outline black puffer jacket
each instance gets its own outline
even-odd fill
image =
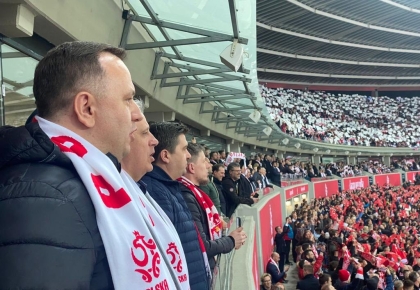
[[[32,123],[22,127],[0,127],[0,289],[114,289],[112,279],[103,243],[97,225],[94,208],[88,193],[69,159],[55,146],[39,127],[37,123]]]
[[[214,269],[215,265],[215,257],[219,254],[224,254],[228,253],[234,249],[235,245],[233,237],[228,236],[212,241],[210,237],[209,226],[208,227],[207,215],[197,201],[194,195],[188,188],[181,184],[181,191],[183,196],[195,222],[204,244],[209,261],[209,264],[212,270]]]

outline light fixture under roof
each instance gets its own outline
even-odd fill
[[[249,116],[249,117],[253,122],[258,123],[261,117],[261,114],[258,110],[254,110]]]

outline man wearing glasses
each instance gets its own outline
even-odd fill
[[[226,201],[226,216],[230,217],[234,212],[239,204],[246,204],[251,205],[259,201],[257,198],[242,197],[239,191],[240,187],[239,185],[241,173],[240,164],[235,162],[228,164],[227,171],[227,175],[222,181],[222,185],[223,191]]]

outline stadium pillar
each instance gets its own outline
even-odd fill
[[[386,166],[390,166],[391,162],[391,160],[390,156],[384,156],[383,159],[383,161]]]
[[[227,144],[227,146],[231,147],[228,149],[231,149],[227,151],[229,152],[235,152],[240,153],[241,151],[241,146],[240,146],[241,144],[240,143],[235,141],[233,144]]]
[[[21,37],[31,37],[33,34],[35,14],[24,5],[22,4],[0,4],[0,33],[5,35],[10,38]]]
[[[313,163],[317,166],[319,166],[320,162],[321,164],[321,159],[320,155],[313,155],[312,158],[312,163]]]
[[[356,163],[356,157],[354,156],[350,156],[348,157],[347,158],[348,164],[355,165]]]

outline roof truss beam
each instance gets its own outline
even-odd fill
[[[214,38],[224,39],[220,41],[232,41],[236,38],[238,39],[238,43],[246,44],[248,43],[248,39],[240,37],[239,36],[235,37],[235,31],[233,36],[231,35],[212,31],[193,27],[186,25],[165,21],[161,20],[155,21],[151,18],[136,15],[124,14],[123,17],[125,19],[131,19],[132,21],[139,22],[145,24],[153,25],[161,27],[189,33]]]

